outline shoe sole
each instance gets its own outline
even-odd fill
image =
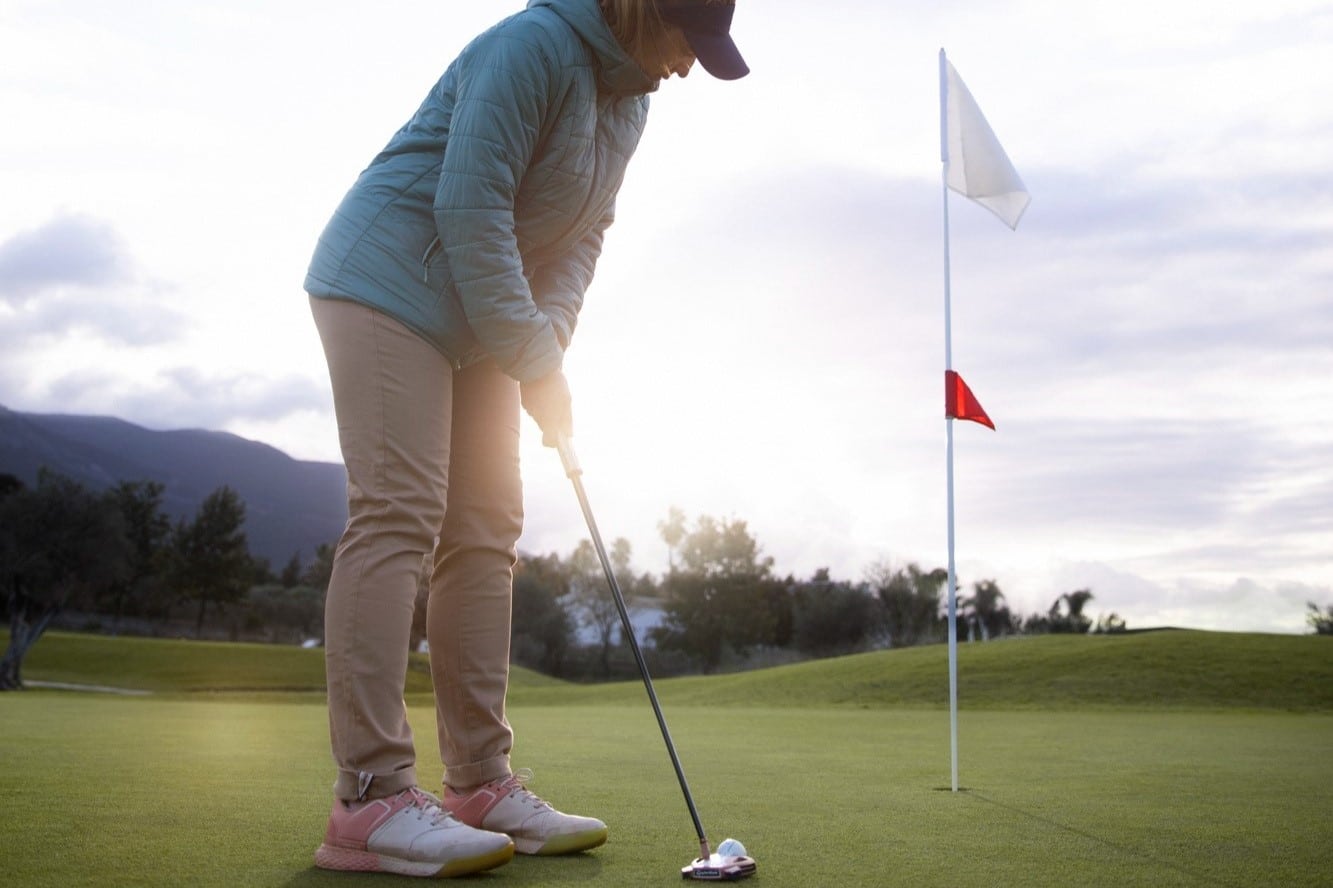
[[[341,848],[324,844],[315,852],[315,863],[317,867],[330,870],[361,872],[380,872],[422,877],[448,878],[476,873],[496,868],[512,860],[516,847],[512,843],[493,851],[467,857],[460,857],[441,864],[437,861],[412,861],[372,852]]]
[[[526,855],[548,856],[569,854],[592,849],[606,843],[608,836],[608,829],[602,828],[554,836],[545,840],[513,837],[517,852]]]

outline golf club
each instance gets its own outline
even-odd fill
[[[573,485],[597,554],[601,563],[628,641],[632,651],[684,797],[700,844],[700,856],[682,869],[682,878],[711,881],[724,880],[733,881],[753,875],[757,868],[755,861],[744,853],[744,847],[732,840],[722,843],[734,847],[742,853],[732,856],[712,852],[660,705],[622,594],[593,515],[581,478],[582,472],[569,437],[563,433],[557,436],[557,448],[566,474]]]

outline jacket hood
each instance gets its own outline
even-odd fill
[[[646,74],[621,46],[605,21],[598,0],[529,0],[527,8],[546,7],[563,19],[594,52],[598,63],[598,76],[601,87],[617,95],[638,95],[655,91],[660,82]]]

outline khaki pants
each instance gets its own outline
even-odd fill
[[[403,698],[411,623],[423,557],[435,550],[426,622],[440,747],[448,785],[463,789],[508,775],[512,733],[505,714],[509,656],[513,566],[523,518],[519,457],[519,392],[517,384],[489,361],[457,371],[423,339],[382,313],[352,302],[311,298],[311,307],[328,362],[341,447],[348,474],[349,519],[335,555],[324,615],[330,740],[338,772],[334,794],[341,799],[384,797],[416,784],[414,747]]]

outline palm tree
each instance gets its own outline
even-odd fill
[[[960,603],[970,628],[974,626],[980,633],[983,641],[1013,632],[1013,619],[1010,610],[1004,605],[1005,597],[998,584],[991,580],[984,580],[973,584],[973,595],[962,599]]]
[[[686,516],[680,508],[673,506],[668,510],[668,517],[658,523],[657,528],[668,548],[669,573],[675,573],[675,554],[679,547],[686,537]]]
[[[1060,595],[1053,604],[1049,612],[1051,633],[1066,633],[1085,634],[1092,625],[1092,620],[1083,614],[1084,606],[1095,597],[1089,589],[1084,589]]]

